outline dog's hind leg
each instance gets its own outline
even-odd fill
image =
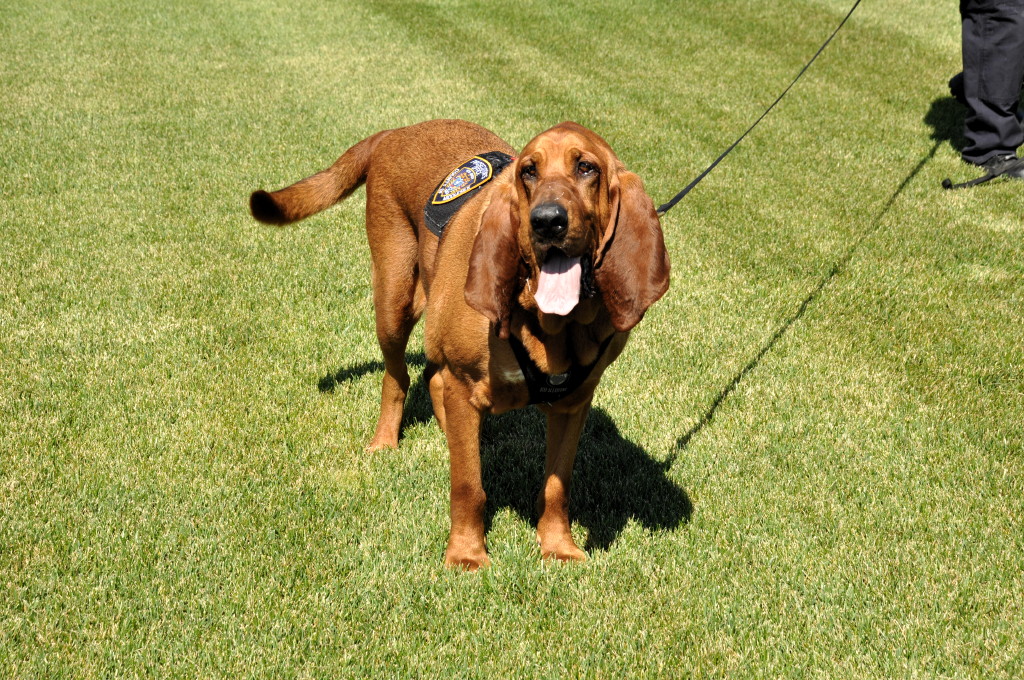
[[[380,414],[374,437],[367,447],[368,451],[397,447],[405,400],[410,383],[405,357],[409,336],[422,313],[425,302],[425,295],[419,281],[417,242],[415,232],[397,206],[374,200],[368,192],[367,227],[373,264],[372,278],[377,338],[383,354],[385,369],[382,387]]]

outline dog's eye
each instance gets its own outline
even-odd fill
[[[536,179],[537,175],[537,170],[535,165],[532,164],[528,165],[524,165],[521,169],[520,173],[523,180],[531,180]]]
[[[595,165],[587,161],[580,161],[577,166],[577,174],[584,177],[589,176],[596,173],[597,169]]]

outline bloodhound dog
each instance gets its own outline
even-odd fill
[[[260,222],[281,225],[301,220],[336,203],[366,182],[366,228],[371,252],[376,329],[385,364],[379,420],[368,450],[396,447],[409,380],[404,353],[412,329],[426,308],[425,351],[428,363],[425,374],[435,416],[446,436],[450,453],[450,529],[445,564],[471,569],[490,564],[485,545],[485,495],[481,476],[480,437],[482,417],[537,403],[547,416],[546,461],[543,486],[537,498],[537,538],[543,558],[585,560],[571,535],[568,512],[570,483],[578,443],[600,376],[622,351],[631,330],[669,287],[669,262],[658,217],[639,177],[626,170],[605,140],[576,123],[564,122],[536,136],[519,154],[494,134],[472,123],[453,120],[436,120],[374,134],[346,151],[331,167],[277,192],[255,191],[250,198],[251,213]]]

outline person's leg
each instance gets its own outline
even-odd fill
[[[1024,70],[1024,0],[961,1],[963,64],[963,90],[968,109],[965,124],[966,145],[961,155],[965,161],[981,165],[993,159],[1015,153],[1024,140],[1024,131],[1016,116]]]

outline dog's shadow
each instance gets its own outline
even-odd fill
[[[427,422],[434,416],[427,387],[422,375],[427,360],[422,351],[405,355],[410,375],[419,375],[412,383],[408,392],[400,432],[413,425]],[[383,374],[384,366],[383,361],[375,360],[340,369],[333,373],[329,373],[318,381],[318,390],[323,393],[332,393],[339,384],[371,374]]]
[[[623,437],[607,412],[595,407],[590,413],[580,440],[574,469],[569,516],[587,530],[586,550],[608,550],[632,519],[648,530],[671,530],[690,520],[693,507],[687,492],[667,476],[675,456],[666,461],[658,461],[636,444]],[[488,498],[485,517],[488,530],[495,515],[503,509],[510,509],[526,521],[536,524],[535,500],[543,482],[546,422],[544,415],[538,409],[528,408],[486,418],[481,435],[481,456],[483,483]],[[421,371],[426,362],[422,352],[406,356],[410,372],[420,369],[408,393],[402,428],[431,420],[433,415],[429,394]],[[373,373],[383,373],[383,362],[373,361],[342,369],[321,379],[318,386],[321,392],[332,392],[337,384]]]
[[[657,461],[641,447],[622,436],[609,414],[601,408],[592,408],[579,443],[574,469],[570,502],[570,518],[587,530],[586,550],[608,550],[632,519],[648,530],[671,530],[690,520],[693,507],[687,492],[667,476],[672,462]],[[544,480],[546,417],[538,410],[529,408],[488,418],[483,429],[481,454],[485,489],[488,495],[487,525],[500,509],[509,508],[525,520],[537,523],[535,501]]]

